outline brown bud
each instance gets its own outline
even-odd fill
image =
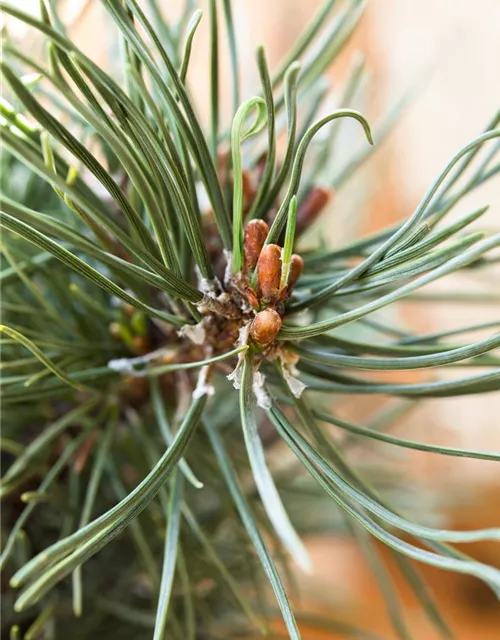
[[[272,244],[264,246],[261,252],[257,264],[258,284],[261,295],[264,300],[270,300],[278,295],[280,286],[281,272],[281,249],[278,245]]]
[[[258,258],[268,234],[269,228],[266,222],[262,220],[251,220],[246,227],[244,233],[244,250],[245,270],[249,270],[255,268]]]
[[[281,327],[282,322],[279,314],[274,309],[268,308],[256,314],[251,326],[250,334],[255,343],[262,347],[266,347],[273,342]]]
[[[134,336],[132,342],[132,347],[135,354],[140,355],[144,355],[149,352],[148,344],[147,340],[143,337],[138,336]]]
[[[289,293],[291,293],[295,285],[303,270],[304,262],[301,256],[294,253],[291,257],[290,266],[290,270],[287,288]]]
[[[305,198],[298,208],[296,224],[296,229],[297,233],[300,233],[309,227],[316,219],[330,199],[332,192],[322,187],[313,187],[307,194]]]

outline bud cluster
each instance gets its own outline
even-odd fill
[[[303,260],[299,255],[293,254],[288,265],[283,264],[283,249],[275,244],[265,244],[269,231],[268,224],[263,220],[251,220],[244,230],[244,266],[246,281],[246,294],[248,302],[257,312],[252,322],[250,334],[255,344],[262,348],[266,348],[273,342],[281,327],[284,303],[290,296],[303,268]]]
[[[221,306],[221,311],[213,314],[214,308],[206,309],[203,322],[207,340],[218,350],[222,343],[228,344],[227,336],[234,336],[240,327],[250,321],[250,336],[255,347],[261,351],[267,350],[274,342],[282,324],[282,319],[285,314],[285,303],[290,297],[303,269],[304,263],[302,257],[296,254],[285,256],[284,248],[276,244],[266,243],[272,222],[277,212],[274,206],[267,211],[266,219],[251,219],[244,229],[243,248],[243,269],[232,280],[228,290],[217,299],[222,303],[233,301],[235,306],[229,314],[229,305]],[[313,185],[306,193],[298,207],[294,233],[296,237],[306,231],[318,217],[331,198],[333,191]],[[215,222],[211,216],[205,218],[205,235],[209,253],[220,274],[220,279],[229,284],[222,275],[227,266],[217,234]],[[249,216],[265,162],[261,161],[254,172],[242,170],[243,214]],[[228,153],[219,153],[217,170],[221,182],[232,179],[228,164]],[[229,300],[223,300],[224,294]]]

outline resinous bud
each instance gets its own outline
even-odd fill
[[[282,321],[280,316],[274,309],[268,308],[256,314],[251,326],[250,331],[251,337],[257,345],[264,348],[270,345],[276,337],[281,327]]]
[[[263,300],[269,301],[276,297],[279,293],[281,276],[281,248],[277,245],[273,244],[269,244],[264,246],[258,259],[257,266],[258,285],[259,291]]]
[[[268,224],[263,220],[251,220],[246,227],[244,233],[244,258],[245,270],[248,271],[254,269],[257,263],[259,256],[268,234],[269,230]]]

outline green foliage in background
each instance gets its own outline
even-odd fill
[[[364,77],[364,63],[357,57],[342,92],[339,110],[323,116],[328,84],[324,75],[355,29],[365,4],[359,0],[325,1],[277,69],[270,70],[262,46],[255,56],[261,84],[246,101],[240,94],[241,75],[234,21],[237,2],[210,0],[206,16],[189,0],[177,22],[165,23],[156,0],[99,0],[112,22],[121,53],[118,72],[110,76],[69,39],[51,1],[44,0],[39,20],[10,4],[0,3],[5,15],[25,23],[46,41],[45,59],[32,59],[20,45],[5,37],[2,67],[4,94],[1,104],[2,182],[2,440],[2,632],[13,638],[145,638],[200,639],[269,635],[281,613],[289,638],[299,639],[302,621],[357,637],[377,637],[336,618],[318,620],[302,611],[297,593],[310,563],[302,535],[314,531],[346,531],[356,538],[378,580],[397,636],[412,638],[390,575],[371,536],[385,543],[430,621],[445,638],[450,633],[418,569],[418,562],[473,576],[500,594],[500,571],[457,550],[453,544],[500,539],[499,529],[457,531],[422,526],[404,496],[404,478],[393,479],[383,465],[374,473],[350,464],[348,447],[362,437],[435,454],[499,461],[500,453],[444,447],[406,440],[386,433],[391,423],[418,400],[498,391],[500,387],[500,321],[459,327],[442,334],[416,335],[398,323],[397,313],[386,314],[400,300],[417,299],[423,287],[460,270],[488,270],[498,259],[500,236],[477,230],[486,207],[452,218],[456,204],[499,171],[500,113],[444,167],[414,212],[397,224],[341,247],[312,246],[310,229],[336,208],[333,197],[356,172],[390,128],[399,106],[372,132],[365,116],[351,108]],[[204,129],[189,91],[191,49],[201,19],[209,22],[209,126]],[[381,394],[395,399],[366,426],[352,424],[336,416],[337,397]],[[220,116],[219,57],[224,46],[229,50],[234,118],[227,129]],[[350,119],[364,136],[358,151],[341,148],[339,130]],[[417,382],[398,382],[398,372],[424,369]],[[475,296],[461,291],[456,298],[474,305]],[[347,434],[342,441],[332,435],[331,424]]]

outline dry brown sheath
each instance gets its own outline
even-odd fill
[[[297,212],[296,229],[298,234],[306,229],[314,222],[329,200],[332,194],[332,192],[322,187],[313,187],[307,194],[304,200],[300,204]]]
[[[257,296],[257,295],[254,290],[250,287],[248,287],[246,291],[246,294],[247,300],[251,306],[256,310],[259,306],[259,302]]]
[[[278,245],[272,244],[268,244],[262,249],[257,264],[258,283],[260,294],[264,300],[270,300],[278,295],[280,287],[281,271],[281,249]]]
[[[264,220],[251,220],[246,227],[244,233],[244,257],[245,269],[246,271],[254,269],[257,263],[259,256],[268,234],[269,228],[267,224]]]
[[[281,327],[282,322],[279,314],[274,309],[268,308],[256,314],[251,326],[250,335],[256,344],[262,347],[266,347],[274,341]]]
[[[288,284],[287,288],[289,293],[291,293],[295,285],[303,270],[304,262],[301,256],[297,254],[292,254],[290,264],[290,271],[288,280]]]

